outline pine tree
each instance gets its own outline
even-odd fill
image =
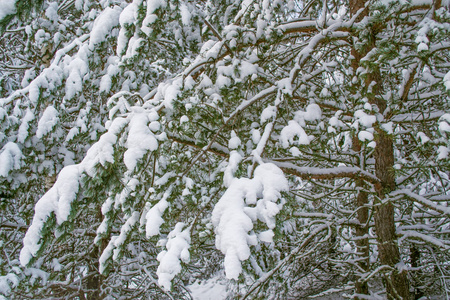
[[[34,6],[17,5],[0,20],[4,29],[0,75],[0,157],[1,237],[0,295],[16,298],[64,298],[97,299],[112,298],[189,299],[195,286],[226,286],[223,297],[249,299],[303,299],[309,296],[339,295],[357,299],[419,299],[422,295],[444,297],[449,294],[449,159],[450,139],[449,4],[444,1],[353,0],[349,1],[167,1],[71,0],[54,2],[44,1]]]

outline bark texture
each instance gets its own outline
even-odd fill
[[[375,214],[375,225],[377,236],[379,257],[381,264],[395,268],[392,272],[384,277],[384,280],[388,296],[388,299],[410,299],[409,284],[406,269],[399,268],[402,262],[397,242],[396,230],[394,218],[394,206],[390,201],[384,202],[385,195],[395,188],[395,178],[393,168],[394,163],[393,146],[392,138],[382,130],[378,130],[378,138],[376,139],[375,158],[375,169],[377,177],[381,180],[381,187],[379,194],[380,204],[376,207]]]
[[[356,229],[356,233],[357,239],[356,243],[357,247],[357,251],[359,255],[358,266],[362,272],[368,272],[369,262],[369,245],[368,234],[369,234],[367,225],[369,216],[369,210],[367,206],[368,200],[368,196],[366,192],[360,191],[357,197],[357,203],[358,209],[357,214],[357,218],[359,222],[359,226]],[[369,294],[368,283],[357,278],[355,285],[356,293],[365,295]]]
[[[356,200],[357,218],[359,224],[356,228],[356,240],[357,252],[359,257],[357,263],[359,269],[357,274],[368,272],[369,270],[369,238],[368,240],[369,233],[368,222],[369,218],[368,197],[367,192],[360,190],[358,193]],[[357,275],[355,282],[355,291],[357,295],[369,295],[369,290],[368,283],[362,280],[361,276]],[[355,135],[352,142],[353,151],[359,154],[362,148],[361,143]],[[364,188],[364,180],[356,180],[356,187],[361,189]],[[361,159],[358,158],[357,164],[361,166]],[[364,299],[358,296],[354,299]]]
[[[394,158],[393,139],[384,131],[378,128],[375,136],[376,146],[374,153],[376,175],[381,182],[378,192],[378,196],[379,202],[375,209],[374,218],[380,264],[391,267],[393,271],[385,275],[384,280],[388,299],[401,299],[405,300],[410,299],[409,284],[406,268],[399,271],[398,267],[402,265],[399,248],[397,242],[396,230],[394,218],[395,213],[393,204],[389,201],[382,201],[386,198],[386,194],[395,189]],[[387,102],[379,95],[382,95],[381,76],[380,72],[375,67],[366,78],[362,93],[366,95],[370,103],[376,105],[380,113],[383,114],[387,107]],[[377,35],[376,28],[372,28],[371,39],[362,52],[352,48],[352,54],[355,58],[351,64],[355,71],[360,65],[360,60],[376,46]],[[350,0],[350,10],[352,14],[356,13],[362,8],[366,6],[367,0]],[[361,210],[358,214],[358,219],[360,222],[369,216],[365,210]],[[363,205],[364,201],[367,201],[364,194],[358,194],[358,206]],[[358,292],[365,293],[366,286],[357,283],[356,288]],[[360,20],[368,14],[367,8],[358,18]],[[373,82],[376,83],[369,92],[368,88]],[[358,247],[364,249],[363,239]],[[364,228],[360,228],[358,235],[363,233]],[[364,266],[363,261],[360,266]]]

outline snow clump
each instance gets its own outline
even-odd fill
[[[253,230],[253,222],[259,221],[265,222],[269,229],[258,237],[264,242],[270,242],[273,236],[272,230],[275,226],[275,217],[281,209],[282,205],[276,203],[281,196],[281,191],[288,191],[288,183],[282,171],[276,165],[269,163],[262,163],[256,168],[252,179],[246,178],[234,178],[232,174],[235,170],[239,159],[237,158],[238,154],[234,151],[232,156],[233,162],[231,168],[227,168],[224,178],[228,188],[216,205],[212,213],[212,223],[215,229],[216,237],[216,248],[220,250],[225,256],[224,262],[226,277],[229,279],[237,279],[242,270],[241,262],[250,257],[250,246],[257,244],[257,237]]]

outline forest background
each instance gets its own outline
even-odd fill
[[[220,297],[232,299],[302,299],[327,296],[360,299],[449,299],[450,167],[450,23],[449,0],[287,0],[130,0],[0,0],[0,299],[191,299],[196,290],[220,289]]]

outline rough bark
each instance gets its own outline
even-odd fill
[[[384,202],[385,195],[395,188],[395,178],[393,170],[394,161],[393,148],[393,142],[391,137],[382,130],[378,130],[378,138],[376,139],[375,158],[375,171],[377,176],[381,181],[381,188],[378,195],[380,202],[375,211],[375,227],[377,235],[378,249],[380,262],[384,265],[390,266],[395,269],[389,274],[385,275],[384,280],[388,299],[410,299],[409,286],[406,269],[399,269],[398,267],[402,262],[397,242],[396,230],[394,218],[394,205],[389,201]]]
[[[390,274],[385,275],[384,280],[388,299],[410,299],[409,287],[409,283],[406,270],[399,271],[397,267],[401,264],[400,252],[398,247],[394,217],[394,206],[390,201],[384,202],[385,195],[395,189],[395,175],[393,170],[394,158],[393,140],[385,131],[378,129],[375,136],[376,146],[374,153],[376,175],[381,182],[378,192],[379,203],[375,208],[374,220],[378,246],[379,260],[382,265],[386,265],[394,269]],[[380,113],[384,112],[387,106],[386,101],[380,97],[381,93],[381,76],[379,70],[375,69],[366,77],[365,87],[362,94],[366,93],[370,103],[376,105]],[[376,46],[376,34],[375,29],[373,29],[371,41],[362,52],[352,48],[352,55],[355,57],[352,63],[354,71],[359,67],[361,59]],[[350,0],[350,10],[353,15],[366,4],[367,0]],[[377,83],[370,92],[366,91],[373,80]],[[358,18],[361,19],[368,14],[366,9]],[[359,195],[360,201],[364,201],[363,195]],[[364,211],[361,211],[361,219],[364,219]],[[356,287],[362,290],[365,287]]]
[[[412,268],[416,268],[420,267],[421,263],[420,265],[421,256],[420,252],[416,245],[412,244],[410,248],[410,254],[411,266]],[[417,300],[423,297],[424,296],[424,292],[418,287],[416,287],[414,293],[414,299]],[[417,271],[418,274],[420,274],[420,271]]]
[[[368,228],[367,224],[369,215],[369,210],[367,206],[368,200],[368,194],[363,191],[359,191],[357,198],[357,207],[358,205],[357,218],[360,225],[356,227],[356,231],[357,241],[356,240],[357,251],[360,257],[358,261],[358,266],[360,270],[364,272],[368,271],[369,265],[369,251]],[[362,278],[357,278],[355,285],[357,295],[358,294],[362,294],[366,295],[369,294],[368,283],[360,280]],[[359,299],[358,297],[354,299]]]
[[[89,300],[99,300],[104,298],[101,295],[101,291],[102,279],[100,274],[96,274],[89,277],[88,277],[86,285],[88,291],[86,299]],[[94,251],[91,255],[94,260],[93,266],[91,266],[89,271],[98,271],[99,264],[98,261],[98,254],[99,250],[98,247],[95,247]]]
[[[359,224],[356,228],[356,240],[357,252],[359,257],[357,262],[359,270],[358,274],[369,271],[369,241],[368,236],[369,232],[368,223],[369,216],[368,199],[368,195],[366,191],[359,191],[356,199],[357,219]],[[369,290],[368,283],[362,280],[361,276],[357,274],[355,282],[355,291],[357,295],[369,295]],[[361,144],[355,135],[352,143],[354,152],[361,152]],[[356,185],[357,188],[364,188],[364,180],[357,180]],[[360,159],[357,162],[359,166],[361,163]],[[355,299],[364,299],[357,296]]]
[[[102,276],[99,272],[99,259],[103,251],[106,247],[107,243],[104,238],[99,246],[95,245],[92,251],[89,256],[90,256],[90,261],[93,261],[92,265],[89,265],[89,272],[94,272],[94,274],[87,278],[86,287],[88,291],[86,297],[87,300],[99,300],[104,299],[104,295],[102,295],[102,286],[103,280]],[[100,220],[102,219],[102,214],[101,209],[97,209],[97,219]]]

